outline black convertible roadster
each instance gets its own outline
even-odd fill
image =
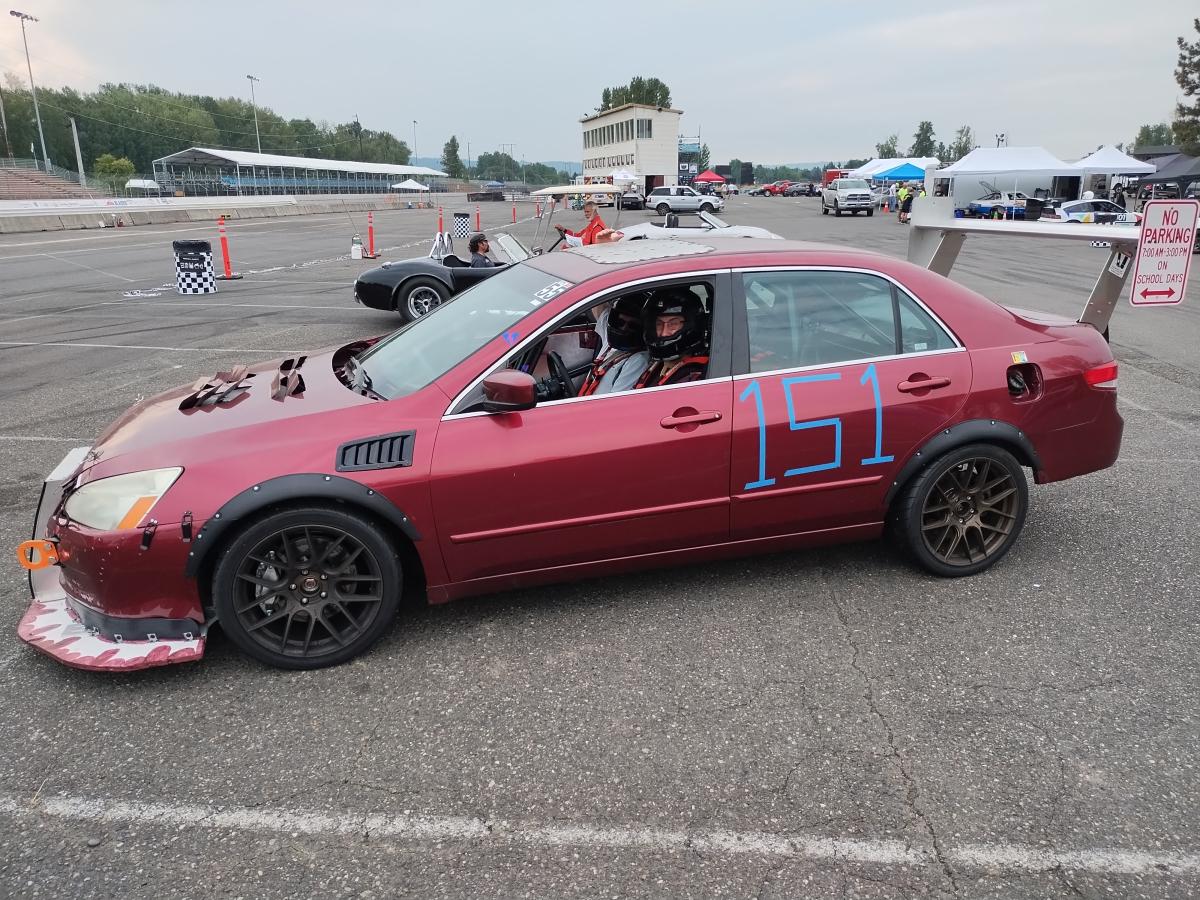
[[[389,262],[365,272],[359,276],[354,285],[354,300],[368,307],[399,313],[405,322],[412,321],[459,293],[500,271],[510,264],[529,258],[532,254],[517,238],[505,233],[494,234],[493,253],[499,264],[489,268],[471,268],[469,263],[450,251],[440,259],[432,256]]]

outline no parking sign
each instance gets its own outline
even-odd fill
[[[1200,202],[1194,200],[1160,201],[1149,201],[1143,209],[1142,227],[1130,297],[1131,304],[1137,306],[1179,304],[1185,292],[1196,235],[1197,222],[1200,217]]]

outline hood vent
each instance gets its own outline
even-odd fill
[[[336,458],[336,472],[360,471],[411,466],[412,462],[415,431],[406,431],[363,439],[343,444],[338,448]]]
[[[282,401],[289,396],[304,394],[305,384],[299,370],[306,360],[306,355],[293,359],[285,359],[281,364],[272,382],[271,395],[273,399]]]
[[[250,387],[249,380],[254,377],[254,373],[248,373],[247,366],[238,366],[232,370],[218,372],[210,378],[201,378],[192,385],[192,392],[180,402],[179,407],[181,411],[196,409],[210,409],[223,404],[230,405],[238,401],[248,393]]]

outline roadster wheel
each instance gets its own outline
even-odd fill
[[[269,665],[294,669],[311,669],[339,664],[361,654],[383,634],[397,614],[402,586],[400,563],[386,535],[370,521],[332,508],[304,507],[281,511],[257,520],[236,537],[220,558],[213,578],[213,597],[219,621],[230,640],[250,656]]]
[[[974,574],[992,565],[1011,549],[1023,527],[1028,505],[1028,488],[1023,470],[1012,454],[999,447],[986,444],[974,444],[952,451],[931,464],[914,478],[899,500],[893,522],[905,547],[920,565],[938,576],[953,577]]]
[[[450,298],[449,291],[443,283],[432,277],[416,277],[402,284],[400,302],[397,306],[406,321],[412,321],[427,313]]]

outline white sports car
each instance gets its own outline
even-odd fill
[[[782,239],[779,235],[757,226],[731,225],[711,213],[701,211],[694,217],[686,217],[682,219],[676,215],[668,215],[663,222],[644,222],[619,229],[623,236],[621,240],[647,239],[667,237],[690,238],[701,236],[724,237],[740,237]]]
[[[1142,218],[1142,214],[1129,211],[1110,201],[1098,199],[1065,202],[1052,211],[1047,210],[1043,217],[1062,222],[1074,222],[1094,224],[1140,225]]]

